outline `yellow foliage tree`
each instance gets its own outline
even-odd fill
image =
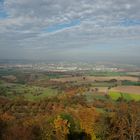
[[[67,138],[67,134],[69,134],[70,122],[69,124],[68,120],[64,120],[64,119],[60,117],[62,116],[57,116],[57,117],[54,121],[54,129],[55,127],[56,136],[58,140],[65,140]]]
[[[96,137],[94,131],[94,126],[95,120],[97,116],[97,114],[94,108],[83,108],[79,109],[78,113],[78,117],[80,121],[81,130],[82,128],[87,134],[91,136],[91,140],[96,140]]]

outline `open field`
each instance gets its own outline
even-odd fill
[[[140,96],[140,86],[117,86],[119,87],[112,88],[111,91],[116,92],[128,93],[139,94]]]
[[[121,97],[122,97],[127,100],[129,101],[130,100],[140,101],[140,86],[117,86],[119,87],[112,88],[109,93],[110,97],[114,100],[116,100]]]
[[[50,87],[46,88],[34,86],[30,86],[18,84],[11,84],[5,83],[7,84],[0,84],[0,96],[3,96],[10,99],[23,98],[29,100],[37,100],[45,98],[45,97],[56,96],[58,92],[57,90],[53,89]]]
[[[130,100],[131,99],[130,97],[133,99],[139,100],[138,94],[140,94],[140,87],[139,76],[139,72],[132,72],[126,73],[128,72],[94,72],[91,74],[80,76],[73,76],[64,74],[54,73],[56,74],[50,73],[39,73],[35,72],[33,73],[30,71],[26,72],[18,70],[14,70],[10,69],[11,70],[1,70],[0,73],[2,78],[2,75],[7,75],[5,76],[13,75],[17,78],[17,82],[13,82],[13,84],[8,81],[1,79],[0,86],[0,96],[5,96],[5,97],[10,99],[23,98],[29,100],[38,100],[42,99],[46,97],[57,96],[60,88],[62,94],[68,87],[71,88],[85,86],[90,89],[91,93],[87,95],[88,100],[92,99],[105,99],[104,95],[111,91],[110,97],[111,95],[112,99],[117,99],[121,94],[119,93],[125,93],[125,97]],[[124,81],[120,84],[124,86],[118,86],[119,83],[115,80],[122,81]],[[107,89],[110,87],[114,87],[109,90]],[[136,94],[131,96],[128,94]],[[97,87],[98,91],[95,90]],[[54,87],[56,88],[51,88]]]
[[[128,72],[125,74],[135,76],[140,76],[140,72]]]
[[[124,72],[109,72],[111,71],[101,72],[92,71],[88,73],[88,75],[93,76],[128,76],[129,74],[130,73]]]
[[[106,100],[105,94],[106,96],[107,94],[112,98],[110,99],[116,100],[122,97],[123,98],[128,101],[134,100],[136,101],[140,101],[140,86],[120,86],[112,88],[109,91],[108,87],[96,87],[98,90],[97,94],[96,92],[91,93],[93,92],[86,94],[86,96],[88,101],[93,101],[95,99],[101,99]],[[94,86],[92,89],[91,87],[91,92],[92,90],[95,91],[95,90]]]
[[[112,76],[106,77],[102,76],[98,77],[92,76],[86,76],[82,77],[78,76],[80,77],[69,77],[63,78],[51,79],[51,81],[60,82],[78,82],[83,81],[87,82],[102,81],[109,81],[113,79],[119,80],[123,80],[121,81],[125,80],[137,82],[139,79],[138,77],[126,76]]]
[[[129,93],[115,92],[110,92],[109,95],[111,98],[111,99],[116,100],[122,97],[124,99],[128,101],[132,100],[136,101],[140,101],[140,94]]]

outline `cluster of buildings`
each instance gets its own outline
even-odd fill
[[[82,63],[78,64],[74,63],[67,64],[69,63],[58,63],[56,64],[52,63],[48,64],[44,63],[39,63],[37,64],[2,64],[1,63],[0,68],[15,68],[19,69],[32,70],[49,71],[56,72],[60,72],[75,71],[106,71],[115,72],[120,71],[120,69],[116,67],[108,67],[104,65],[86,64],[87,63],[80,64]]]

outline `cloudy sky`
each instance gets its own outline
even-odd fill
[[[58,60],[119,60],[136,61],[140,60],[140,0],[0,0],[0,59],[35,59]]]

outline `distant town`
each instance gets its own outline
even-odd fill
[[[26,64],[22,63],[0,63],[0,67],[1,69],[4,68],[8,69],[9,68],[13,68],[27,70],[34,70],[43,71],[60,72],[67,72],[84,71],[96,71],[107,72],[105,71],[112,72],[118,72],[135,71],[140,71],[140,68],[136,66],[132,65],[128,65],[112,64],[99,64],[93,63],[95,64],[87,63],[70,63],[66,62],[52,63],[48,63],[42,62],[40,63],[30,63]]]

